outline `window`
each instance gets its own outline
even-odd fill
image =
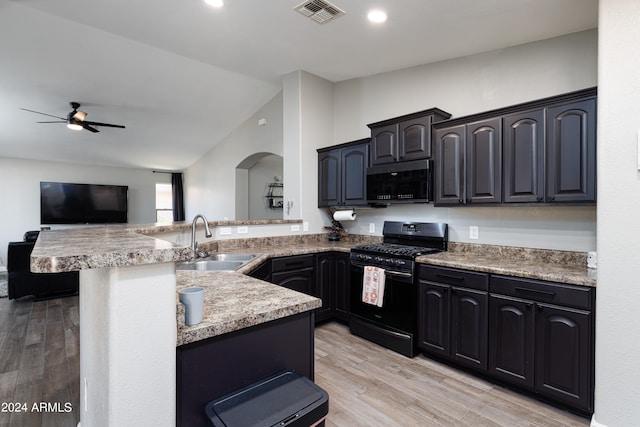
[[[172,185],[164,183],[156,183],[156,223],[169,223],[173,222],[173,218]]]

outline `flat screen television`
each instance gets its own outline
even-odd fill
[[[52,182],[40,182],[40,190],[41,224],[92,224],[115,223],[127,223],[128,203],[128,186],[83,184]]]

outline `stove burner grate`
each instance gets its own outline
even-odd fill
[[[377,243],[375,244],[371,244],[358,246],[352,249],[362,252],[367,252],[373,254],[380,254],[401,256],[416,257],[421,255],[438,251],[437,249],[425,247],[386,243]]]

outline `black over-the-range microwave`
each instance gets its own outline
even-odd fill
[[[401,203],[426,203],[433,200],[433,160],[418,160],[416,161],[395,163],[384,165],[372,166],[367,169],[367,201],[371,206]]]

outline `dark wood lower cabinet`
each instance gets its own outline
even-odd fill
[[[586,311],[552,306],[544,304],[537,304],[536,312],[535,390],[546,396],[554,398],[581,409],[592,411],[593,407],[592,401],[593,395],[592,375],[593,357],[592,328],[592,314]]]
[[[201,341],[176,347],[177,391],[176,414],[178,427],[208,427],[212,425],[204,412],[205,405],[210,401],[260,381],[285,370],[292,370],[312,380],[314,379],[314,312],[309,311],[240,330]]]
[[[489,303],[489,328],[491,332],[489,336],[489,373],[498,378],[520,386],[534,388],[534,366],[533,353],[535,337],[533,307],[533,302],[499,295],[491,295]]]
[[[490,284],[491,291],[489,306],[489,374],[493,376],[584,412],[593,413],[594,367],[594,321],[595,289],[556,283],[500,276],[492,276]]]
[[[423,350],[441,356],[448,357],[450,346],[449,286],[434,283],[421,280],[419,284],[419,309],[418,346]]]
[[[594,371],[594,331],[595,289],[586,287],[496,275],[490,275],[463,270],[421,265],[418,287],[418,346],[425,354],[437,356],[461,367],[470,368],[583,413],[593,413]]]
[[[348,322],[349,312],[350,314],[349,305],[350,268],[350,261],[349,254],[337,252],[335,255],[335,305],[333,314],[335,319],[345,323]]]
[[[271,279],[272,283],[312,296],[315,289],[314,260],[314,255],[297,255],[293,256],[276,258],[272,259],[272,269]]]
[[[315,311],[315,318],[317,323],[329,320],[337,320],[343,322],[348,322],[349,310],[349,272],[350,266],[349,253],[341,252],[322,252],[324,253],[289,256],[274,258],[266,264],[269,268],[259,267],[249,274],[253,276],[290,289],[318,297],[322,300],[322,307]]]
[[[486,372],[487,366],[488,294],[486,291],[452,287],[451,292],[451,358],[459,363]]]
[[[484,274],[455,269],[421,266],[419,283],[418,312],[418,347],[425,352],[442,357],[464,366],[473,368],[485,372],[487,367],[488,289],[488,275]]]

